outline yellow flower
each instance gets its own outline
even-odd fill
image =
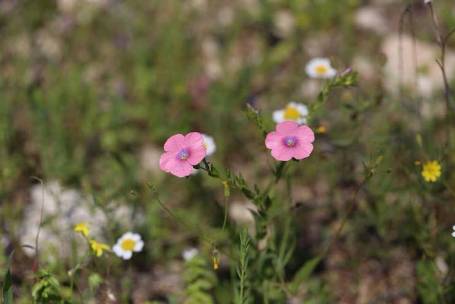
[[[320,126],[316,129],[316,133],[320,134],[324,134],[328,131],[327,130],[326,126],[322,125]]]
[[[428,182],[434,182],[438,180],[441,175],[441,166],[438,161],[428,161],[423,164],[423,168],[421,174],[425,181]]]
[[[110,249],[110,247],[106,244],[98,242],[94,240],[90,240],[90,247],[97,257],[100,257],[103,253],[105,251],[109,251]]]
[[[212,252],[212,262],[213,268],[214,270],[218,270],[220,265],[220,260],[219,253],[217,249],[214,249]]]
[[[81,233],[84,237],[88,237],[90,231],[88,225],[85,223],[79,223],[75,225],[73,230],[76,232]]]

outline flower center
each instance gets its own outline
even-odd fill
[[[294,147],[296,146],[298,141],[297,137],[293,136],[285,136],[287,137],[283,138],[283,142],[285,146],[290,147]]]
[[[134,240],[130,239],[125,239],[127,240],[123,240],[121,244],[121,248],[125,251],[133,251],[136,244],[136,242]]]
[[[317,74],[322,75],[327,73],[328,69],[325,65],[320,65],[316,66],[315,70]]]
[[[284,114],[284,118],[287,120],[297,120],[300,118],[300,114],[298,110],[295,107],[289,106],[285,109]]]
[[[180,160],[186,160],[188,159],[190,155],[190,151],[188,149],[184,148],[185,149],[182,149],[178,152],[177,157]]]

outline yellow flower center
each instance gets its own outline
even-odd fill
[[[284,114],[284,118],[287,120],[297,120],[300,118],[300,114],[297,108],[290,106],[289,106],[285,109]]]
[[[323,75],[327,73],[328,71],[328,70],[327,66],[323,65],[319,65],[315,67],[315,70],[318,75]]]
[[[436,161],[428,161],[423,165],[422,176],[426,182],[435,182],[441,175],[441,165]]]
[[[136,244],[136,242],[134,240],[130,239],[125,239],[127,240],[123,240],[121,244],[121,248],[125,251],[133,251]]]

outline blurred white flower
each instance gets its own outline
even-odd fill
[[[308,109],[306,105],[299,103],[293,102],[289,102],[285,109],[278,110],[273,113],[273,119],[276,123],[280,123],[286,121],[294,121],[300,124],[306,123],[307,118],[308,114]]]
[[[425,5],[426,4],[428,4],[432,3],[432,0],[424,0]]]
[[[209,156],[213,154],[216,150],[216,145],[213,137],[210,136],[205,134],[202,134],[205,148],[206,148],[207,153],[206,156]]]
[[[193,248],[188,248],[183,251],[182,256],[185,261],[189,261],[195,257],[199,252],[197,248],[191,247]]]
[[[233,202],[229,208],[229,215],[238,225],[243,226],[247,228],[250,235],[256,235],[255,222],[255,215],[258,211],[257,206],[250,202]]]
[[[315,78],[326,79],[333,78],[336,74],[337,73],[335,69],[331,66],[330,60],[326,58],[314,58],[307,63],[306,68],[306,72],[310,77]]]
[[[291,35],[295,29],[295,19],[291,12],[286,10],[284,10],[276,13],[273,19],[274,25],[276,29],[275,31],[277,32],[278,36],[283,37],[287,37]]]
[[[452,236],[455,237],[455,225],[451,228],[453,229]]]
[[[390,32],[389,24],[390,24],[385,16],[380,9],[375,5],[366,6],[358,9],[355,15],[355,21],[358,26],[362,28],[367,30],[372,31],[378,34],[384,34]]]
[[[144,244],[139,234],[130,232],[126,232],[128,233],[123,234],[121,238],[118,239],[116,244],[112,248],[115,254],[125,260],[131,259],[133,252],[138,252],[142,251]]]

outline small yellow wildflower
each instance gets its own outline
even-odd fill
[[[327,130],[326,126],[322,125],[321,125],[316,129],[316,133],[320,134],[324,134],[328,131]]]
[[[106,244],[98,242],[94,240],[90,240],[90,247],[97,257],[100,257],[103,253],[105,251],[109,251],[110,249],[110,247]]]
[[[90,230],[87,224],[85,223],[79,223],[75,225],[73,230],[76,232],[81,233],[84,237],[88,237]]]
[[[434,182],[438,180],[441,175],[441,166],[438,161],[428,161],[423,164],[423,166],[421,174],[425,181],[428,182]]]
[[[212,262],[213,268],[214,270],[218,270],[220,265],[220,260],[219,253],[217,249],[214,249],[212,252]]]

